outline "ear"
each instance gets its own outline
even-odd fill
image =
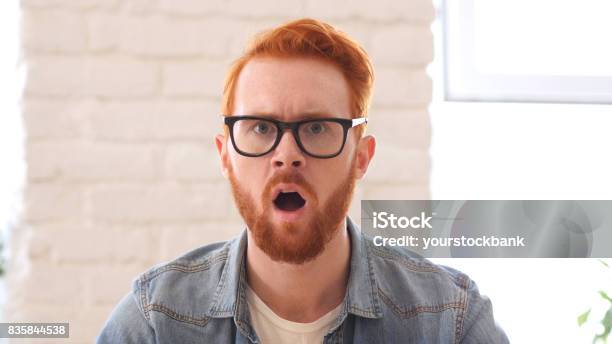
[[[228,171],[229,161],[227,149],[228,138],[225,135],[219,134],[215,136],[215,143],[220,159],[223,176],[227,179],[228,177]]]
[[[376,140],[374,136],[370,134],[359,139],[356,154],[356,160],[357,158],[355,169],[356,167],[355,177],[358,179],[362,179],[365,175],[367,171],[369,165],[375,154],[376,144]]]

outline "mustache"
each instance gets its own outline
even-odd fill
[[[273,175],[267,183],[264,189],[263,195],[268,198],[272,198],[271,192],[273,188],[277,185],[281,183],[292,183],[297,185],[304,189],[308,196],[314,199],[316,194],[315,194],[313,186],[309,183],[301,173],[296,171],[284,171]]]

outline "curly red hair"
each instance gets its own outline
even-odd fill
[[[347,35],[328,24],[314,19],[306,18],[290,22],[257,35],[247,48],[244,54],[233,63],[226,76],[222,104],[222,113],[228,115],[233,112],[235,87],[239,75],[248,61],[255,57],[262,56],[291,57],[308,57],[319,58],[332,63],[341,70],[349,85],[351,93],[351,109],[353,118],[366,116],[369,107],[374,78],[372,66],[366,51]]]

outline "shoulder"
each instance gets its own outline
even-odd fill
[[[419,288],[431,290],[431,288],[457,292],[469,289],[470,278],[465,273],[450,267],[436,264],[429,260],[420,256],[414,252],[403,248],[375,246],[367,236],[363,236],[362,239],[367,249],[374,270],[383,275],[394,276],[392,279],[383,278],[381,282],[390,282],[397,281],[398,285],[393,286],[397,288],[401,285],[407,285],[413,288]]]
[[[149,343],[155,342],[155,323],[152,319],[151,311],[159,312],[175,319],[196,324],[205,324],[208,317],[206,313],[209,308],[218,284],[231,247],[238,242],[238,238],[229,241],[216,243],[204,246],[191,251],[171,261],[153,267],[136,278],[133,282],[132,291],[121,300],[110,315],[97,339],[97,343]],[[195,298],[199,302],[192,302]]]
[[[184,254],[174,260],[154,266],[139,276],[134,280],[132,293],[137,301],[139,307],[145,318],[149,319],[149,312],[153,310],[171,315],[176,314],[195,314],[204,315],[212,301],[229,255],[230,250],[233,246],[238,244],[239,237],[227,241],[219,242],[200,247]],[[190,302],[194,298],[198,299],[198,303]]]
[[[365,235],[362,239],[367,249],[371,266],[376,279],[379,294],[383,302],[404,317],[409,317],[417,314],[421,311],[438,312],[448,309],[456,309],[463,312],[467,307],[469,291],[473,282],[466,274],[458,270],[445,266],[436,264],[406,249],[393,247],[377,247]]]
[[[379,296],[388,309],[398,317],[404,319],[412,318],[427,313],[440,313],[449,310],[456,314],[454,326],[455,336],[467,343],[477,342],[500,343],[507,343],[508,340],[503,330],[495,323],[490,299],[480,293],[476,283],[466,274],[456,269],[446,266],[436,264],[410,251],[401,248],[387,247],[377,247],[364,236],[363,240],[367,249],[372,270],[376,278]]]

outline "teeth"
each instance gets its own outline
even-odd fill
[[[281,193],[287,193],[296,192],[301,196],[299,197],[303,197],[299,192],[297,189],[289,188],[287,189],[279,189],[275,196],[275,199],[279,197]]]

